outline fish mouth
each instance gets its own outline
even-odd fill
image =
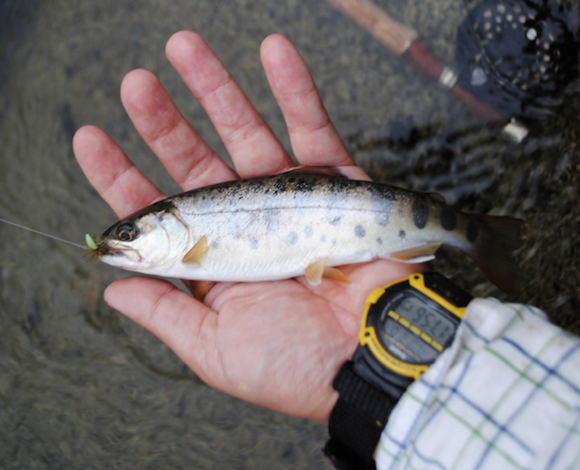
[[[142,258],[134,249],[123,247],[113,247],[108,244],[108,240],[102,237],[98,237],[95,243],[92,239],[87,238],[87,251],[85,254],[86,259],[90,261],[102,258],[106,256],[111,257],[123,257],[133,261],[141,262]],[[131,254],[137,255],[132,257]]]
[[[116,248],[112,248],[106,245],[106,243],[99,242],[97,241],[96,247],[87,247],[87,252],[86,250],[85,256],[89,261],[109,255],[113,256],[121,254],[121,249]]]

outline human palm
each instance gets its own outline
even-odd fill
[[[105,290],[105,299],[109,304],[158,336],[197,374],[209,385],[240,398],[289,414],[326,421],[336,400],[331,384],[340,366],[354,351],[365,298],[374,288],[411,273],[417,266],[379,260],[374,262],[342,267],[351,284],[326,279],[318,286],[312,287],[302,278],[272,282],[213,284],[203,304],[164,280],[136,277],[117,280]],[[207,112],[232,158],[237,175],[202,140],[185,120],[156,77],[144,70],[135,70],[126,75],[121,87],[122,101],[137,130],[179,185],[186,190],[234,179],[278,173],[294,166],[290,157],[221,63],[199,35],[185,31],[174,34],[167,43],[166,52],[169,60]],[[279,34],[265,38],[261,48],[261,58],[268,80],[285,118],[295,156],[302,165],[329,165],[337,167],[352,179],[368,179],[364,172],[355,165],[329,119],[305,64],[291,43]],[[73,142],[76,157],[87,178],[120,218],[165,197],[130,161],[115,142],[99,128],[87,126],[78,130]]]

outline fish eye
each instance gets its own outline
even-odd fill
[[[118,239],[122,241],[131,241],[136,237],[137,233],[136,226],[132,223],[123,223],[117,227],[115,234]]]

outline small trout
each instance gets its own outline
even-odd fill
[[[300,169],[276,175],[228,182],[198,189],[167,198],[115,223],[94,241],[87,236],[92,255],[111,265],[146,274],[195,280],[218,281],[259,281],[284,279],[304,275],[313,286],[320,283],[323,276],[348,281],[334,266],[365,262],[380,258],[412,263],[428,261],[442,244],[456,247],[468,254],[491,281],[504,291],[513,292],[518,288],[519,269],[512,256],[512,251],[523,243],[525,225],[523,221],[509,217],[464,214],[447,206],[441,196],[414,192],[372,182],[352,180],[332,174],[330,170]]]

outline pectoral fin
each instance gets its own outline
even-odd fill
[[[184,257],[182,261],[185,263],[200,263],[206,254],[208,250],[208,241],[205,235],[200,238]]]
[[[420,263],[429,261],[435,258],[434,254],[441,245],[441,241],[433,244],[416,247],[392,253],[389,257],[390,258],[397,261],[407,263]]]

